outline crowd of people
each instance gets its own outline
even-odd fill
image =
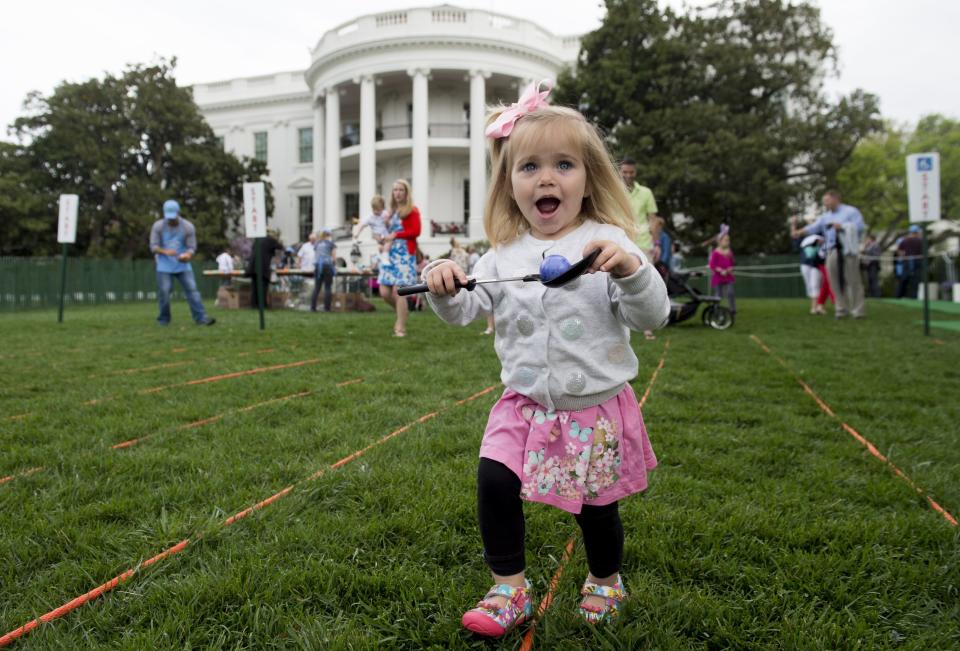
[[[829,189],[822,198],[825,211],[811,223],[800,227],[796,216],[789,219],[790,234],[800,255],[800,269],[811,314],[825,315],[827,302],[833,302],[835,318],[863,318],[866,314],[865,297],[880,297],[880,246],[874,234],[868,233],[862,216],[856,208],[843,203],[839,191]],[[400,178],[391,187],[389,210],[383,196],[372,197],[370,214],[357,223],[353,236],[355,243],[366,228],[379,247],[365,271],[375,274],[370,286],[395,313],[393,336],[405,337],[410,309],[423,309],[419,299],[399,297],[397,288],[418,282],[422,271],[430,261],[416,243],[421,231],[421,216],[413,201],[411,185]],[[270,285],[276,268],[298,269],[313,276],[309,310],[330,312],[332,308],[333,282],[338,266],[347,267],[344,259],[338,256],[331,229],[321,229],[296,247],[283,247],[275,230],[256,240],[244,259],[228,247],[216,259],[226,284],[234,270],[241,267],[252,281],[251,308],[259,307],[259,278],[265,291]],[[170,322],[170,297],[174,278],[183,286],[194,322],[211,326],[216,320],[206,314],[189,263],[196,249],[195,227],[180,214],[179,204],[173,199],[164,203],[164,218],[154,223],[151,232],[151,249],[157,260],[159,324]],[[683,271],[684,257],[680,244],[669,237],[652,191],[637,181],[636,160],[626,157],[617,165],[636,227],[635,245],[663,276]],[[917,298],[920,281],[922,251],[921,228],[914,224],[895,242],[894,295],[898,298]],[[731,313],[736,314],[735,285],[735,259],[731,246],[729,227],[724,224],[716,236],[702,243],[707,248],[711,290],[728,302]],[[465,247],[453,236],[446,256],[468,275],[473,275],[481,253],[472,245]],[[494,316],[490,314],[483,335],[494,334]],[[651,329],[643,332],[647,340],[656,339]],[[299,286],[299,278],[293,278],[294,290]],[[261,266],[255,267],[258,252]],[[268,293],[263,302],[269,308]]]

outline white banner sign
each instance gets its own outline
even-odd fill
[[[244,195],[245,227],[246,237],[251,238],[266,237],[265,189],[263,181],[254,183],[244,183],[243,189]]]
[[[910,222],[932,222],[940,219],[940,160],[938,152],[929,152],[909,155],[906,160],[908,187],[909,208]]]
[[[78,195],[72,194],[62,194],[59,198],[59,212],[57,238],[58,243],[75,243],[76,235],[79,199]]]

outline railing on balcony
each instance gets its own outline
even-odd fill
[[[444,235],[458,235],[469,236],[469,224],[464,222],[439,222],[431,220],[431,236]]]
[[[469,122],[458,122],[456,123],[429,123],[428,128],[428,136],[434,138],[469,138],[470,134]],[[376,128],[375,133],[376,141],[404,139],[411,139],[413,135],[413,128],[411,123],[387,125]],[[360,145],[360,140],[359,130],[352,130],[340,135],[340,149]]]
[[[465,122],[459,122],[457,123],[430,123],[428,129],[428,134],[430,137],[443,138],[469,138],[469,123]]]
[[[386,140],[407,139],[412,138],[412,124],[407,123],[405,124],[387,125],[376,128],[376,141]]]

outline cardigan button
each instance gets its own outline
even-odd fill
[[[570,318],[565,320],[560,324],[560,328],[562,336],[569,341],[573,341],[580,338],[584,332],[584,326],[582,321],[578,318]]]
[[[566,383],[566,390],[572,394],[578,394],[583,392],[586,386],[586,378],[582,372],[578,371],[574,371],[568,375]]]
[[[525,336],[529,336],[534,333],[535,325],[532,319],[525,315],[521,315],[516,322],[518,331]]]
[[[520,386],[529,387],[533,385],[537,378],[537,374],[534,369],[527,367],[519,367],[516,372],[516,381]]]
[[[628,348],[623,344],[617,344],[608,349],[607,358],[609,362],[616,364],[622,363],[626,360]]]

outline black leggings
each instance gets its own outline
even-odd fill
[[[503,576],[518,574],[525,569],[524,539],[525,527],[520,493],[522,481],[502,463],[481,457],[478,472],[478,515],[481,535],[484,546],[484,558],[493,573]],[[582,531],[589,569],[595,578],[605,578],[619,572],[623,556],[624,532],[619,515],[618,502],[600,506],[583,505],[581,513],[574,517]]]

